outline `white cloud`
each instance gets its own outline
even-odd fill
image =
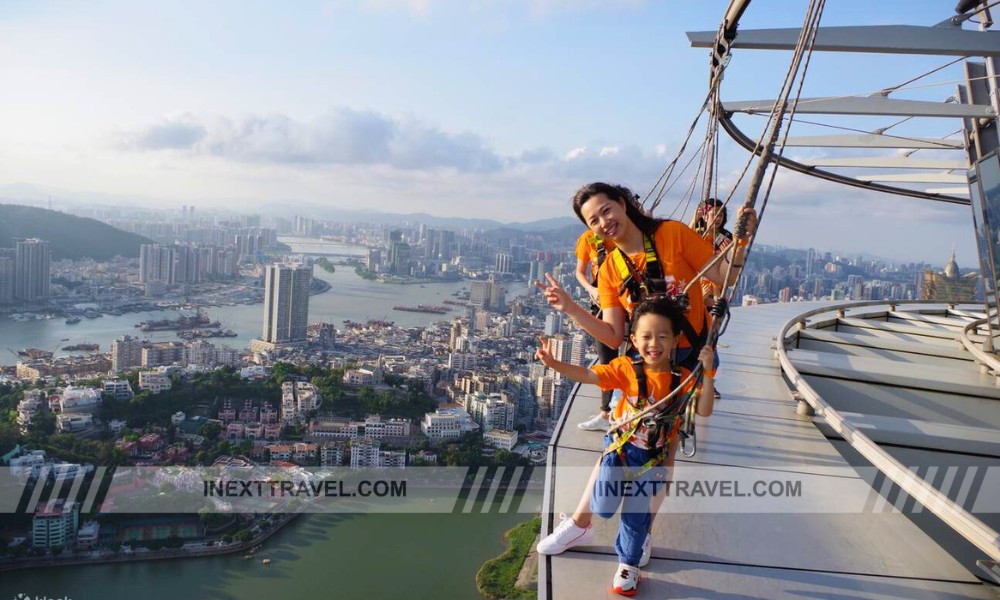
[[[576,159],[582,156],[587,152],[587,147],[585,146],[570,149],[565,155],[565,160],[571,161]]]
[[[150,151],[179,151],[195,156],[215,156],[242,162],[308,165],[317,164],[339,164],[346,165],[385,164],[402,170],[452,168],[462,171],[484,172],[501,169],[502,161],[479,136],[469,133],[450,134],[412,119],[392,119],[373,112],[339,108],[309,122],[300,122],[281,114],[232,118],[218,116],[210,117],[186,114],[167,117],[161,122],[122,136],[120,146],[127,150]]]

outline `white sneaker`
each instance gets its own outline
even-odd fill
[[[612,584],[612,591],[617,594],[625,596],[632,596],[636,594],[640,578],[639,568],[620,563]]]
[[[561,521],[551,534],[539,541],[536,548],[539,555],[555,555],[560,554],[571,547],[588,543],[593,535],[593,527],[589,526],[585,528],[580,527],[569,517],[564,513],[560,514]]]
[[[639,567],[646,567],[650,561],[652,548],[651,545],[651,536],[647,533],[642,549],[642,554],[640,560],[638,564]]]
[[[610,425],[609,419],[604,416],[600,412],[598,414],[587,420],[578,424],[578,429],[589,431],[606,431],[609,429]]]

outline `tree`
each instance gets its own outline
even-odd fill
[[[217,440],[222,430],[221,424],[214,422],[203,423],[198,429],[197,434],[211,441]]]
[[[58,545],[50,548],[51,552],[53,556],[58,556],[64,551],[64,547],[60,545]]]
[[[56,418],[52,413],[46,412],[38,412],[32,419],[27,428],[27,433],[29,440],[34,443],[38,443],[43,441],[55,432],[56,428]]]
[[[244,529],[239,531],[235,535],[235,540],[241,543],[245,543],[253,538],[252,533],[248,530]]]

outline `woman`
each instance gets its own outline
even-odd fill
[[[733,234],[725,227],[727,220],[727,210],[723,201],[715,198],[707,198],[699,206],[690,226],[703,238],[713,243],[716,251],[721,251],[726,249],[733,239]],[[704,278],[701,285],[706,306],[711,307],[721,291],[720,287]]]
[[[575,249],[577,261],[575,273],[577,280],[586,291],[591,301],[590,312],[599,317],[600,313],[597,283],[600,269],[609,254],[614,248],[613,243],[593,233],[588,229],[579,236]],[[597,414],[578,424],[578,428],[589,431],[606,431],[610,425],[609,417],[613,390],[602,390],[600,410]],[[608,347],[595,339],[595,344],[598,357],[598,364],[607,364],[618,356],[618,349]]]
[[[550,274],[546,274],[548,285],[536,282],[552,307],[566,314],[597,340],[612,348],[620,346],[626,334],[626,320],[635,304],[650,290],[676,296],[715,255],[714,245],[679,221],[656,219],[645,213],[632,192],[625,187],[598,182],[583,186],[573,198],[574,212],[593,233],[611,241],[615,245],[598,277],[598,297],[603,316],[599,319],[574,301]],[[687,319],[677,353],[677,362],[683,365],[689,357],[693,345],[700,347],[708,320],[701,288],[695,284],[688,293]],[[720,286],[731,262],[735,261],[729,283],[735,283],[744,259],[740,245],[731,250],[703,275]],[[747,238],[756,229],[756,216],[751,209],[747,218]]]

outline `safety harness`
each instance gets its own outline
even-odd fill
[[[674,297],[685,314],[689,308],[688,296],[675,284],[668,284],[663,273],[662,264],[659,260],[655,247],[650,236],[644,235],[643,240],[646,263],[645,276],[641,273],[630,258],[618,246],[613,250],[612,260],[620,276],[622,283],[618,291],[619,296],[627,293],[631,302],[635,305],[645,298],[655,295],[668,295]],[[701,332],[697,334],[686,316],[681,319],[679,325],[681,332],[689,342],[692,351],[678,365],[692,371],[698,362],[698,356],[707,341],[707,317],[703,314]]]
[[[689,407],[693,407],[694,403],[689,401],[696,388],[694,387],[686,394],[680,394],[660,411],[650,414],[643,418],[634,420],[626,430],[616,429],[612,432],[612,442],[604,449],[602,457],[614,452],[618,456],[625,479],[633,481],[664,460],[675,435],[681,435],[682,446],[686,440],[684,417]],[[649,459],[643,464],[633,468],[627,463],[624,446],[633,436],[638,429],[643,426],[647,428],[647,440],[653,451]],[[633,357],[632,362],[638,388],[637,405],[634,410],[638,412],[644,411],[658,400],[650,401],[645,367],[641,357]],[[670,392],[668,398],[676,390],[681,380],[681,373],[674,368],[671,372]],[[621,402],[629,402],[624,397]]]
[[[607,250],[604,239],[601,235],[593,234],[588,240],[595,249],[597,256],[597,269],[592,270],[592,276],[591,285],[597,287],[599,270],[604,263],[607,257]],[[598,316],[602,312],[599,303],[591,302],[590,311],[594,316]]]

